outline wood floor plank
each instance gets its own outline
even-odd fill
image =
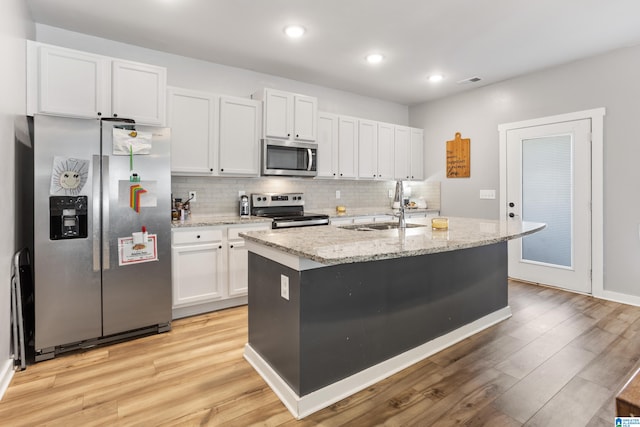
[[[0,405],[0,425],[21,426],[45,425],[60,426],[92,425],[215,426],[404,426],[472,426],[571,425],[557,415],[567,411],[580,413],[579,422],[592,427],[611,425],[615,413],[613,395],[640,364],[640,308],[597,299],[552,288],[511,281],[509,285],[509,304],[513,313],[512,317],[357,393],[301,420],[295,420],[270,388],[242,357],[247,337],[247,306],[175,320],[170,332],[68,354],[31,366],[15,375]]]

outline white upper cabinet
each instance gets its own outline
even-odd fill
[[[317,142],[318,146],[317,153],[317,176],[324,178],[336,178],[338,173],[338,133],[339,117],[333,114],[320,112],[318,115],[317,136]]]
[[[259,176],[260,143],[260,132],[261,102],[249,99],[221,96],[220,101],[219,162],[219,175],[248,176]]]
[[[385,180],[394,180],[395,155],[394,148],[395,134],[395,129],[394,125],[386,123],[378,123],[378,178]]]
[[[396,179],[401,180],[409,180],[411,175],[410,170],[411,166],[410,153],[410,128],[403,126],[395,126],[394,133],[394,151],[395,155],[394,164],[394,174]]]
[[[122,60],[112,60],[112,105],[111,112],[114,117],[125,117],[133,119],[138,123],[161,125],[165,124],[166,98],[166,68]]]
[[[159,67],[111,58],[70,49],[33,42],[27,42],[27,114],[32,115],[36,113],[88,118],[116,116],[135,119],[140,124],[165,125],[166,69]]]
[[[410,175],[412,180],[425,180],[424,167],[424,133],[423,129],[415,128],[410,128]]]
[[[339,119],[338,144],[339,148],[338,161],[338,172],[340,178],[357,178],[358,150],[358,119],[352,117],[340,116]]]
[[[264,92],[258,92],[255,96],[257,99],[264,100],[264,117],[263,134],[265,138],[271,138],[289,140],[313,142],[316,141],[317,129],[317,99],[313,97],[296,94],[272,89],[264,89]]]
[[[168,125],[171,129],[171,171],[175,174],[211,175],[217,170],[216,157],[217,140],[216,136],[219,98],[213,94],[170,87],[168,91]]]
[[[359,120],[358,135],[358,175],[360,179],[376,179],[378,176],[378,126],[377,122],[368,120]]]
[[[257,176],[259,172],[261,102],[249,99],[224,96],[172,87],[168,91],[168,107],[169,125],[172,131],[171,149],[172,149],[171,167],[173,175],[238,176]]]
[[[102,56],[52,46],[40,45],[28,42],[28,81],[27,113],[31,115],[36,113],[53,114],[76,117],[94,118],[100,115],[110,115],[110,106],[108,94],[110,75],[109,63],[108,59]]]
[[[294,118],[293,139],[301,141],[307,141],[312,142],[317,140],[317,117],[318,113],[317,108],[317,99],[313,97],[301,95],[294,95]]]

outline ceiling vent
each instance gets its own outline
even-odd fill
[[[477,76],[473,76],[475,77],[472,77],[458,81],[457,83],[460,84],[474,83],[478,82],[482,80],[482,78]]]

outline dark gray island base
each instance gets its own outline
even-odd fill
[[[496,243],[439,252],[328,265],[322,264],[249,241],[249,341],[245,349],[245,357],[263,377],[297,419],[304,417],[385,378],[441,350],[510,316],[507,289],[507,243],[505,239]],[[283,288],[288,280],[288,294]]]

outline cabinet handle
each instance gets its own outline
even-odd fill
[[[113,117],[117,117],[119,116],[115,113],[114,112]]]
[[[336,173],[333,173],[333,176],[336,176]]]
[[[235,246],[231,245],[230,244],[230,248],[233,248]]]
[[[376,176],[376,174],[373,174],[374,179]]]
[[[223,172],[224,170],[225,169],[221,168],[220,171]]]
[[[287,137],[290,137],[291,136],[289,132],[287,135]]]
[[[97,112],[97,115],[100,116],[103,114],[101,112]]]
[[[213,172],[213,168],[210,168],[210,172]]]
[[[340,176],[343,176],[342,172],[341,174],[340,172]]]
[[[296,134],[296,138],[300,137],[298,136],[300,135]]]
[[[199,235],[197,235],[197,239],[200,239],[202,237]]]
[[[219,249],[222,249],[222,246],[220,244]]]

